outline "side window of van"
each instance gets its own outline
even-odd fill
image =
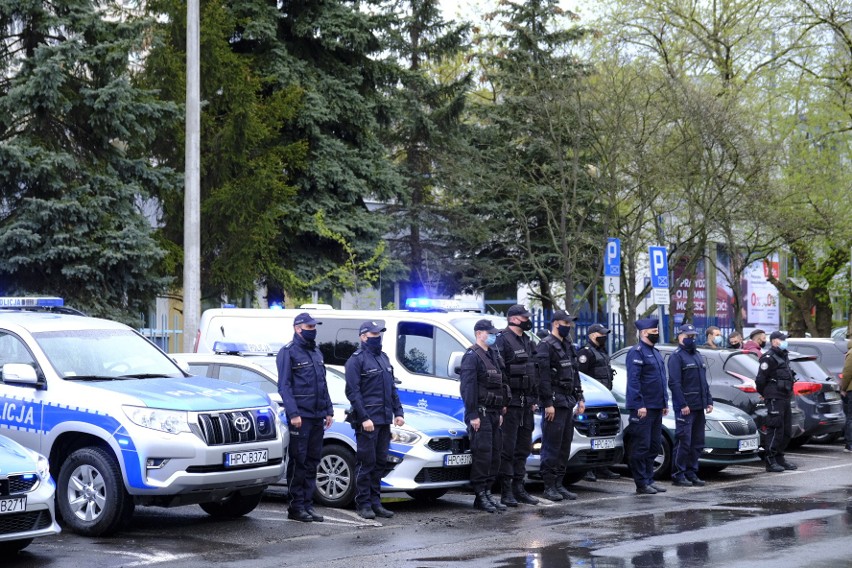
[[[360,343],[358,328],[361,322],[360,320],[335,319],[324,316],[320,318],[323,324],[317,326],[317,342],[326,364],[333,365],[344,365],[353,352],[359,347]],[[384,327],[384,321],[377,320],[377,322]]]
[[[448,364],[450,356],[453,352],[463,352],[467,349],[446,332],[430,324],[417,322],[400,322],[398,327],[397,350],[396,356],[398,361],[410,372],[417,374],[425,374],[448,378]]]

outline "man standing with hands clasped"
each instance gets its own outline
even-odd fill
[[[705,412],[710,413],[713,409],[712,399],[706,377],[706,366],[702,357],[696,350],[695,338],[697,333],[694,326],[690,324],[682,324],[678,330],[678,340],[679,346],[670,357],[668,363],[669,384],[676,421],[676,442],[674,450],[674,466],[672,472],[672,478],[674,486],[704,486],[705,482],[698,477],[698,461],[704,447],[705,439]]]
[[[386,329],[374,321],[365,321],[359,327],[360,346],[345,363],[346,396],[352,407],[351,422],[356,433],[357,456],[356,477],[356,509],[359,516],[366,519],[374,519],[378,516],[386,518],[394,517],[394,513],[383,507],[381,503],[380,485],[387,459],[391,435],[389,425],[404,426],[403,410],[398,396],[392,368],[388,357],[382,350],[382,334]]]

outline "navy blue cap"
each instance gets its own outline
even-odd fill
[[[359,330],[359,335],[371,332],[378,333],[385,332],[386,328],[382,327],[378,322],[374,321],[365,321],[360,325]]]
[[[312,317],[309,313],[303,312],[299,314],[294,318],[294,325],[299,325],[303,324],[312,325],[317,325],[322,324],[314,319]]]
[[[564,310],[557,310],[552,314],[551,321],[573,321],[577,320],[577,316],[574,316]]]
[[[652,329],[658,327],[659,319],[657,318],[643,318],[636,321],[635,324],[637,330]]]
[[[677,330],[677,334],[697,335],[696,328],[691,324],[682,324]]]
[[[607,328],[601,324],[595,323],[590,326],[587,331],[587,335],[591,335],[593,333],[599,333],[605,335],[609,334],[611,330]]]
[[[494,327],[491,320],[487,319],[481,319],[476,322],[474,326],[474,331],[486,331],[490,334],[499,332],[499,330]]]
[[[773,331],[770,335],[770,340],[778,339],[785,340],[788,338],[788,335],[780,331]]]
[[[526,317],[530,317],[531,314],[523,305],[517,304],[510,307],[507,312],[507,317],[517,316]]]

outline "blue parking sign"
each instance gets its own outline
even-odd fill
[[[604,271],[604,276],[620,276],[620,240],[617,238],[608,238],[605,256]]]
[[[650,246],[649,249],[649,256],[651,272],[651,280],[652,288],[663,288],[668,289],[669,285],[669,277],[667,261],[667,251],[665,247]]]

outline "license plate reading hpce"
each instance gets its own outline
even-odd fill
[[[752,439],[740,440],[738,443],[738,450],[742,452],[743,451],[758,450],[758,441],[757,437]]]
[[[224,453],[224,463],[225,467],[236,467],[263,464],[268,462],[268,451],[265,449],[261,450],[255,450]]]
[[[23,512],[26,510],[26,505],[27,499],[25,495],[21,497],[4,499],[0,499],[0,515],[9,514],[13,514]]]
[[[472,464],[472,454],[454,454],[446,455],[444,459],[444,465],[449,467],[469,465]]]
[[[615,447],[615,438],[604,438],[602,439],[595,439],[591,440],[591,450],[614,449]]]

